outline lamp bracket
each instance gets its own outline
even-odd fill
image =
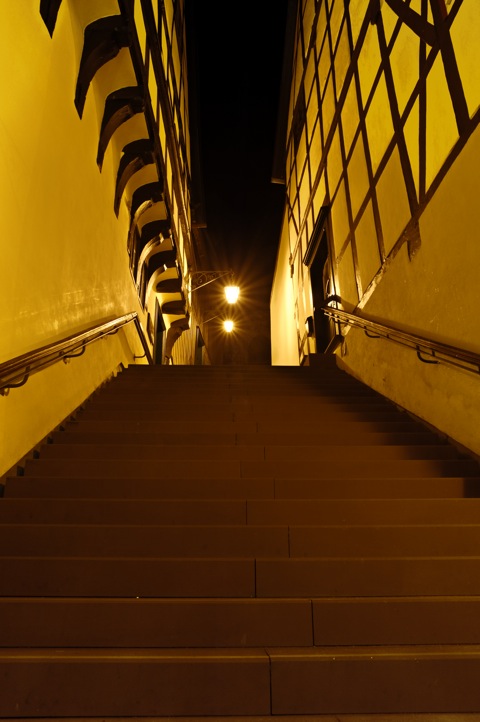
[[[206,270],[194,271],[189,274],[190,278],[190,290],[192,292],[221,278],[230,275],[233,279],[233,272],[230,268],[229,270],[216,271],[212,270]]]

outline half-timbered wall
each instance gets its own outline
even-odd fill
[[[294,300],[285,313],[289,318],[283,328],[295,327],[294,343],[274,330],[281,327],[272,302],[273,363],[304,363],[313,352],[325,350],[319,340],[318,303],[322,299],[336,298],[345,310],[360,313],[449,343],[479,351],[480,322],[471,315],[480,298],[476,276],[480,261],[480,232],[477,190],[479,182],[480,58],[480,16],[477,0],[299,0],[286,151],[286,221],[289,245],[282,244],[273,291],[281,284],[290,283]],[[359,331],[350,331],[342,346],[343,362],[373,385],[424,417],[433,416],[416,401],[421,391],[413,385],[412,395],[400,390],[402,374],[394,370],[401,351],[385,349],[385,342],[364,341]],[[323,244],[328,250],[322,289],[314,288],[321,282],[315,264]],[[419,368],[414,359],[411,372],[414,378],[443,374],[436,370]],[[316,332],[309,334],[305,324],[309,317],[316,320]],[[453,392],[448,392],[438,404],[447,403]]]

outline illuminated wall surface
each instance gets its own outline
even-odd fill
[[[186,333],[182,343],[175,346],[176,362],[192,363],[195,335],[188,329],[191,310],[185,282],[188,267],[195,267],[190,224],[190,177],[184,13],[183,0],[156,2],[112,0],[27,0],[1,3],[0,46],[0,186],[1,207],[0,362],[122,314],[136,310],[151,344],[159,316],[163,321],[166,336],[170,327]],[[15,448],[9,455],[12,462],[61,419],[92,390],[87,367],[76,362],[70,380],[57,381],[70,389],[67,398],[55,399],[50,390],[51,420],[31,432],[25,418],[39,415],[25,400],[29,390],[47,383],[36,379],[0,402],[0,446]],[[100,345],[105,351],[87,352],[98,367],[94,382],[98,384],[122,362],[127,363],[142,351],[134,332],[127,333],[114,356],[112,342]],[[48,395],[46,388],[38,392],[43,409]]]
[[[314,313],[321,295],[338,297],[344,310],[354,311],[423,335],[480,353],[480,320],[475,311],[479,303],[480,217],[478,198],[480,158],[479,112],[480,98],[480,14],[477,0],[350,0],[299,0],[286,151],[286,174],[288,243],[281,241],[272,299],[282,284],[290,283],[293,298],[280,324],[272,302],[273,363],[297,364],[316,349],[314,338],[307,338],[305,320]],[[458,373],[423,367],[411,353],[382,342],[367,340],[356,330],[347,334],[343,361],[355,374],[433,423],[448,416],[448,406],[452,404],[474,421],[467,396],[479,401],[479,383]],[[457,432],[458,418],[447,432],[479,447],[473,433]],[[314,262],[323,244],[329,256],[319,274]],[[435,386],[440,387],[430,397],[422,386]],[[400,360],[411,368],[408,372],[396,370]],[[274,329],[291,329],[293,318],[295,329],[282,334]]]

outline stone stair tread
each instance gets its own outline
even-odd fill
[[[460,643],[471,644],[480,642],[480,626],[479,622],[480,598],[465,596],[419,596],[411,597],[316,598],[312,600],[314,619],[313,623],[314,629],[315,645],[368,644],[419,644]]]
[[[178,446],[189,445],[193,446],[212,445],[234,445],[238,442],[236,432],[214,433],[191,433],[187,434],[181,431],[169,431],[148,433],[120,431],[116,432],[84,431],[80,429],[72,428],[75,424],[69,424],[65,429],[54,433],[51,437],[52,446],[65,444],[70,446],[83,444],[88,445],[92,444],[99,445],[105,444],[141,446],[145,448],[147,445]],[[251,434],[254,439],[256,434]]]
[[[360,499],[278,499],[271,500],[247,500],[247,523],[263,522],[296,524],[341,523],[346,524],[367,525],[377,522],[381,519],[385,524],[397,523],[401,520],[410,523],[434,523],[448,519],[450,523],[476,523],[480,516],[480,499],[463,498],[424,499],[420,498],[384,499],[376,498]]]
[[[178,407],[169,410],[160,405],[156,408],[130,408],[106,407],[86,408],[78,413],[78,418],[88,421],[104,421],[115,420],[120,421],[133,428],[135,421],[155,421],[168,420],[168,424],[184,422],[185,416],[184,408]],[[279,417],[288,412],[288,405],[282,409],[248,410],[226,408],[218,411],[208,405],[196,407],[189,407],[188,416],[189,420],[204,422],[249,422],[278,423]],[[324,407],[324,423],[330,425],[334,422],[339,424],[350,421],[393,422],[401,420],[398,410],[392,408],[368,404],[368,405]],[[298,410],[297,415],[301,427],[316,425],[322,422],[322,411],[313,407],[311,410]]]
[[[256,559],[256,593],[257,597],[278,598],[286,595],[302,598],[338,596],[342,597],[381,596],[421,596],[476,595],[480,593],[480,579],[475,578],[480,572],[480,556],[449,556],[385,557],[380,554],[376,557],[358,557],[274,559]]]
[[[235,711],[241,714],[261,713],[270,713],[270,677],[268,657],[263,650],[248,650],[201,655],[198,650],[161,653],[151,650],[145,655],[130,650],[118,656],[107,649],[104,655],[80,650],[75,654],[59,650],[57,656],[31,650],[16,653],[13,649],[11,656],[0,656],[0,672],[5,683],[0,700],[0,713],[3,717],[24,715],[37,716],[39,708],[43,716],[50,714],[58,716],[92,715],[100,713],[107,717],[121,714],[140,715],[230,714]],[[27,688],[29,693],[21,696],[21,690]]]
[[[477,524],[480,518],[480,499],[324,499],[320,500],[276,499],[157,499],[91,498],[39,498],[5,497],[0,505],[0,523],[23,524],[33,523],[38,524],[167,524],[174,525],[250,524],[257,525],[340,525],[348,524],[359,526],[376,524],[381,519],[384,524]]]
[[[27,524],[0,524],[0,555],[14,556],[68,556],[123,557],[141,556],[145,558],[248,557],[284,557],[293,559],[314,558],[356,558],[360,548],[364,559],[392,556],[398,558],[427,557],[480,557],[480,524],[450,524],[344,525],[302,526],[206,525],[88,524]]]
[[[76,458],[85,459],[110,459],[114,461],[118,459],[141,460],[151,459],[166,460],[227,460],[231,459],[246,460],[263,460],[265,453],[264,447],[260,445],[215,444],[203,444],[170,446],[165,444],[154,445],[128,443],[124,444],[85,444],[66,443],[62,444],[45,444],[40,451],[40,459],[58,459],[63,458],[72,459]]]
[[[289,527],[273,526],[190,526],[71,524],[40,525],[30,524],[13,525],[1,524],[0,529],[0,555],[53,557],[57,555],[61,557],[72,556],[110,558],[114,557],[129,558],[133,557],[154,558],[247,558],[260,556],[289,557]]]
[[[175,474],[166,479],[112,478],[93,476],[86,478],[74,476],[68,478],[31,475],[7,478],[5,490],[6,498],[34,497],[39,498],[102,498],[177,499],[181,498],[194,499],[228,499],[274,498],[274,479],[236,478],[178,478]]]
[[[235,599],[176,599],[80,598],[8,597],[0,598],[0,612],[2,619],[0,630],[0,647],[171,647],[295,647],[359,645],[456,644],[480,643],[480,627],[478,620],[480,597],[413,597],[278,599],[241,598]]]
[[[20,648],[0,648],[0,660],[7,659],[32,662],[48,659],[62,661],[66,660],[105,661],[117,659],[146,661],[168,660],[200,662],[219,659],[226,662],[237,659],[248,662],[272,658],[310,661],[327,659],[402,658],[442,658],[446,655],[453,657],[474,657],[480,659],[480,644],[464,645],[431,645],[357,646],[322,647],[306,648],[302,647],[232,648],[192,648],[172,649],[118,648],[113,651],[109,648],[103,649],[78,648],[74,649],[34,648],[27,650]]]
[[[478,477],[480,470],[478,463],[472,460],[462,459],[360,459],[353,462],[348,459],[329,459],[320,464],[315,459],[285,460],[200,459],[196,460],[168,459],[156,464],[154,459],[96,459],[83,457],[78,459],[44,458],[26,460],[25,475],[66,477],[73,476],[116,478],[179,478],[183,477],[207,479],[212,478],[251,478],[306,479],[324,480],[347,479],[434,477],[438,476],[451,477],[463,476]],[[253,449],[257,447],[243,447]]]
[[[475,709],[478,698],[478,688],[475,684],[480,666],[480,645],[454,645],[434,648],[422,645],[417,647],[319,648],[311,651],[276,648],[253,650],[199,650],[138,651],[129,649],[122,654],[108,650],[75,650],[74,654],[60,650],[4,650],[0,657],[0,669],[8,665],[7,685],[0,706],[1,714],[31,712],[42,702],[43,709],[53,709],[57,715],[77,713],[92,714],[92,702],[107,715],[126,711],[147,714],[159,713],[183,716],[187,714],[252,714],[317,712],[382,711],[393,703],[396,710],[413,711],[449,710],[454,712]],[[55,700],[45,706],[45,666],[51,683],[56,689]],[[15,692],[19,684],[26,681],[28,675],[29,695],[18,705]],[[433,675],[437,683],[434,688],[427,686]],[[399,671],[402,678],[386,683]],[[102,696],[106,683],[110,689],[108,697]],[[136,695],[130,692],[133,679]],[[347,683],[349,692],[347,697],[344,690]],[[84,694],[85,685],[90,694]],[[230,688],[235,682],[235,692]]]
[[[53,444],[87,444],[148,445],[197,445],[209,444],[279,446],[315,446],[320,443],[324,446],[336,447],[393,445],[408,446],[420,445],[431,446],[447,446],[443,440],[432,433],[414,430],[403,432],[372,432],[358,433],[353,436],[341,437],[335,432],[290,433],[286,432],[268,433],[263,432],[249,433],[192,433],[174,432],[166,430],[163,432],[145,433],[120,431],[116,432],[90,432],[72,428],[69,424],[66,429],[54,433],[51,437]]]
[[[358,384],[345,381],[341,384],[323,383],[312,383],[307,386],[302,387],[285,384],[279,390],[278,383],[272,384],[265,382],[254,385],[247,383],[224,383],[219,390],[219,383],[202,383],[202,387],[193,389],[181,382],[169,383],[168,388],[159,391],[156,384],[142,384],[139,380],[130,383],[126,380],[101,390],[101,394],[97,394],[90,399],[95,402],[103,398],[107,400],[119,398],[136,396],[147,399],[152,398],[161,398],[186,400],[194,398],[199,401],[209,399],[219,402],[245,402],[245,400],[266,402],[270,399],[280,400],[287,403],[292,399],[301,402],[308,399],[342,397],[346,398],[351,392],[355,398],[369,399],[385,399],[382,395],[367,387]]]
[[[264,475],[276,478],[312,478],[320,481],[325,478],[334,479],[354,478],[358,479],[373,478],[396,478],[418,476],[428,477],[442,475],[446,477],[462,475],[469,476],[478,476],[480,468],[477,462],[469,459],[421,460],[402,459],[398,460],[378,460],[373,459],[365,460],[357,460],[353,463],[348,459],[329,460],[320,465],[314,460],[307,459],[292,461],[286,459],[279,461],[266,460],[262,462],[254,461],[247,461],[241,462],[241,475],[245,477],[252,476],[258,477]]]
[[[344,453],[348,453],[349,460],[378,460],[441,459],[453,459],[460,458],[458,452],[452,447],[445,445],[377,445],[365,446],[356,444],[331,446],[320,442],[315,445],[301,444],[294,446],[251,444],[194,444],[170,445],[163,443],[152,445],[128,442],[124,443],[93,443],[75,444],[71,438],[68,443],[46,444],[40,449],[40,458],[44,459],[48,458],[131,459],[210,459],[215,460],[232,458],[242,460],[302,460],[306,458],[313,460],[336,460]]]
[[[130,387],[113,392],[92,397],[82,405],[82,408],[108,406],[134,405],[134,399],[138,398],[141,405],[156,405],[160,407],[165,403],[171,408],[187,405],[191,403],[195,406],[209,405],[227,407],[246,407],[254,409],[264,410],[270,406],[285,408],[291,406],[296,409],[315,406],[329,408],[337,404],[346,405],[352,395],[352,405],[370,405],[387,407],[398,412],[402,409],[389,400],[377,393],[348,385],[332,390],[332,385],[318,388],[292,389],[286,388],[279,392],[269,388],[264,383],[253,389],[242,385],[238,387],[226,387],[223,393],[215,393],[214,387],[202,387],[202,390],[189,392],[189,385],[173,386],[161,394],[156,393],[156,385],[139,388],[137,383]]]
[[[21,556],[0,557],[0,596],[90,596],[187,597],[228,597],[291,598],[381,596],[444,596],[449,595],[470,596],[480,594],[480,556],[366,557],[348,557],[283,559],[279,558],[210,557],[178,558],[76,556],[61,557]]]
[[[278,722],[432,722],[432,715],[428,713],[404,713],[400,714],[390,713],[381,716],[377,713],[371,714],[327,714],[285,715],[271,715],[265,716],[251,715],[243,717],[236,715],[210,717],[206,716],[182,716],[182,722],[274,722],[278,719]],[[434,721],[445,722],[478,722],[478,715],[474,713],[437,713]],[[106,722],[106,717],[48,717],[42,717],[43,722],[88,722]],[[170,722],[171,716],[164,717],[160,716],[151,717],[145,716],[139,717],[133,716],[129,717],[115,716],[115,720],[120,722]],[[6,722],[25,722],[31,718],[20,717],[12,718],[5,717]]]
[[[249,647],[273,645],[282,646],[309,646],[313,644],[312,613],[310,600],[204,599],[96,599],[40,598],[25,601],[21,598],[7,598],[0,601],[3,624],[0,630],[0,646],[23,647],[43,646],[78,647],[161,647],[170,648]]]
[[[183,420],[181,424],[174,422],[169,418],[163,417],[148,421],[144,419],[134,420],[129,420],[128,424],[123,420],[114,419],[102,420],[85,420],[78,414],[75,419],[68,423],[68,431],[74,433],[78,431],[84,431],[96,433],[115,433],[119,431],[123,433],[152,433],[173,432],[185,434],[210,433],[210,434],[225,433],[233,434],[238,433],[256,433],[258,424],[253,420],[245,421],[214,421],[206,419],[192,421],[188,418]],[[414,422],[409,422],[410,429]]]
[[[200,524],[204,525],[221,524],[246,524],[246,500],[211,500],[197,499],[193,500],[123,499],[80,498],[76,499],[48,498],[23,498],[5,497],[0,505],[0,523],[25,523],[48,524],[87,523],[93,524],[106,523],[129,524]]]
[[[188,434],[207,433],[273,433],[285,433],[285,422],[273,419],[270,423],[262,422],[258,423],[254,420],[244,421],[223,421],[219,422],[206,419],[199,421],[184,420],[180,426],[163,417],[152,421],[142,419],[126,422],[113,419],[99,421],[85,420],[78,416],[68,423],[68,431],[74,433],[81,431],[100,433],[115,433],[119,431],[123,433],[168,433],[172,431]],[[394,420],[373,421],[361,420],[348,420],[342,419],[342,433],[346,436],[355,434],[362,431],[371,433],[386,432],[390,433],[418,431],[418,424],[411,418],[403,416]],[[295,429],[297,433],[312,433],[312,423],[298,418],[295,422]],[[316,433],[331,432],[333,426],[329,421],[318,418],[315,422]]]
[[[84,557],[0,557],[0,596],[24,596],[28,595],[51,597],[63,596],[74,597],[108,596],[119,597],[208,597],[217,596],[221,598],[255,597],[255,559],[237,558],[179,558],[175,559],[131,557],[118,558]]]
[[[471,497],[478,498],[480,494],[480,477],[453,476],[449,477],[370,479],[341,479],[324,479],[320,481],[313,479],[277,479],[265,477],[203,479],[199,478],[192,479],[173,476],[165,479],[149,478],[108,478],[93,476],[86,478],[74,476],[67,478],[29,475],[31,476],[8,477],[5,489],[6,498],[36,497],[41,498],[100,498],[174,499],[222,499],[303,500],[362,500],[375,499],[379,500]]]
[[[103,660],[107,661],[117,659],[145,661],[166,660],[201,662],[205,660],[213,660],[220,659],[226,662],[238,659],[245,661],[265,660],[268,656],[267,650],[260,648],[224,648],[200,649],[196,648],[168,649],[130,648],[124,649],[118,648],[114,650],[97,648],[93,651],[89,648],[62,649],[48,648],[34,648],[27,650],[20,648],[0,648],[0,661],[5,659],[35,661],[50,659],[54,661],[75,660],[94,661]]]
[[[301,478],[294,479],[280,478],[275,479],[275,499],[315,499],[328,498],[332,499],[347,498],[354,499],[367,498],[383,499],[392,498],[417,498],[468,497],[472,496],[478,497],[480,493],[480,477],[476,476],[469,477],[453,475],[445,477],[439,476],[420,477],[422,476],[381,478],[329,479],[319,481],[315,479]]]

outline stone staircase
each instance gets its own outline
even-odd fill
[[[433,715],[433,719],[468,719],[480,710],[480,468],[377,394],[336,368],[331,358],[316,367],[130,367],[94,397],[26,466],[24,475],[8,479],[0,508],[0,714],[2,718],[129,717],[244,717],[334,715],[328,719],[366,719],[365,715]]]

